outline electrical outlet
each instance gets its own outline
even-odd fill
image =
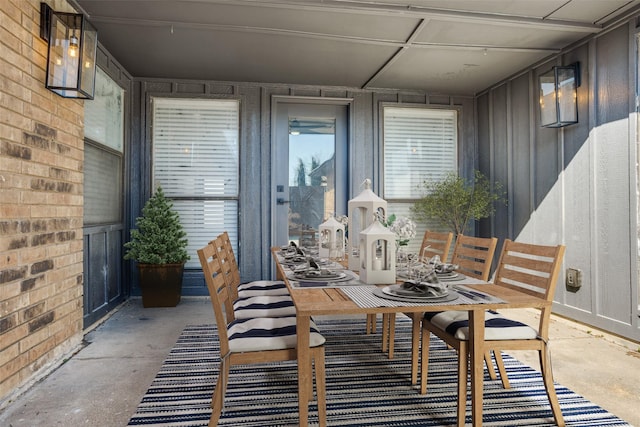
[[[582,271],[578,269],[573,268],[569,268],[566,270],[565,283],[567,290],[574,292],[581,288],[582,282]]]

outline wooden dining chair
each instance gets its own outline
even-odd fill
[[[424,234],[418,256],[429,260],[437,254],[443,263],[447,262],[453,238],[453,232],[441,232],[426,230]],[[392,360],[394,353],[395,331],[395,313],[382,315],[382,352],[388,352],[388,357]],[[419,338],[419,326],[422,315],[419,313],[413,313],[408,317],[412,318],[415,327],[415,331],[414,335]],[[375,325],[376,315],[368,315],[367,323]],[[412,376],[412,382],[415,384],[417,377],[417,370],[416,374]],[[367,332],[374,329],[368,327]]]
[[[498,239],[496,238],[485,238],[466,236],[461,234],[457,236],[452,257],[451,264],[457,264],[458,268],[456,271],[470,277],[484,281],[488,281],[490,276],[492,263],[496,248]],[[412,319],[411,381],[414,385],[417,383],[420,342],[421,336],[420,332],[422,319],[425,313],[412,313],[407,315]],[[497,378],[496,373],[491,362],[490,354],[488,352],[485,357],[491,378],[495,380]],[[506,372],[500,361],[496,360],[500,373]]]
[[[504,243],[496,272],[493,286],[501,286],[543,298],[552,303],[565,249],[564,245],[546,246],[514,242],[508,239]],[[510,319],[494,311],[487,311],[485,315],[485,342],[483,352],[493,351],[497,359],[502,362],[500,350],[538,350],[543,380],[556,424],[564,427],[564,422],[553,383],[550,356],[548,350],[548,336],[551,306],[542,309],[537,329]],[[465,425],[468,373],[469,332],[468,311],[446,311],[438,313],[426,313],[422,323],[422,336],[421,393],[426,394],[428,369],[430,332],[457,350],[458,354],[458,425]]]
[[[220,364],[217,380],[212,398],[212,413],[209,423],[210,427],[217,426],[224,404],[224,399],[231,366],[282,361],[297,360],[296,342],[296,317],[280,317],[235,319],[231,300],[230,289],[225,281],[217,248],[211,243],[197,251],[213,306],[220,345]],[[311,361],[315,368],[315,377],[319,424],[326,425],[326,411],[324,345],[325,339],[319,332],[314,322],[311,320],[310,342]]]
[[[426,230],[424,234],[420,249],[418,256],[429,259],[436,255],[438,255],[443,263],[447,261],[450,249],[454,236],[452,232],[439,232],[428,230]]]
[[[285,292],[277,292],[279,288],[271,286],[275,281],[260,281],[259,285],[245,284],[243,291],[238,291],[241,286],[239,269],[235,259],[232,244],[226,231],[210,242],[216,249],[218,258],[221,264],[221,272],[230,291],[235,319],[243,319],[257,317],[276,317],[295,316],[296,313],[292,298],[285,286]],[[265,291],[260,294],[260,290]]]
[[[228,232],[225,231],[218,236],[223,244],[224,249],[227,253],[227,261],[230,263],[225,267],[232,276],[233,280],[237,284],[234,288],[234,299],[245,297],[268,295],[289,295],[288,289],[283,280],[259,280],[247,282],[242,282],[239,269],[233,249],[233,246],[229,237]]]

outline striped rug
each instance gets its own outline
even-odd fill
[[[380,334],[366,335],[364,317],[360,319],[321,320],[317,322],[326,338],[327,409],[329,426],[443,426],[456,424],[456,354],[433,336],[431,343],[428,394],[419,395],[419,386],[410,386],[410,320],[397,318],[396,349],[394,360],[389,360],[380,350]],[[211,412],[210,403],[219,364],[219,350],[215,328],[209,324],[186,327],[129,422],[130,426],[152,425],[161,426],[206,426]],[[232,367],[220,426],[293,426],[298,424],[296,369],[294,362]],[[504,360],[513,389],[504,391],[500,382],[485,377],[484,406],[484,426],[554,426],[553,419],[540,374],[505,354]],[[567,426],[630,426],[623,421],[563,386],[557,386],[557,392]],[[317,408],[311,404],[309,422],[317,426]],[[466,421],[470,423],[470,404]]]

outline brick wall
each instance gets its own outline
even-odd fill
[[[0,5],[0,403],[5,402],[15,393],[43,375],[78,347],[82,339],[82,279],[83,257],[82,225],[83,205],[82,189],[83,177],[83,101],[64,99],[45,89],[46,43],[39,37],[40,1],[26,0],[1,0]],[[55,10],[70,10],[65,1],[50,1]]]

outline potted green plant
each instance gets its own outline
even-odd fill
[[[430,180],[424,181],[423,186],[426,194],[413,205],[411,209],[413,215],[416,220],[422,222],[433,220],[442,226],[453,231],[455,235],[463,233],[467,228],[471,220],[477,220],[489,217],[495,212],[494,202],[506,203],[504,192],[500,183],[494,183],[493,188],[487,177],[480,172],[475,170],[473,180],[467,180],[452,172],[448,174],[441,180]]]
[[[173,203],[166,198],[160,185],[156,191],[143,207],[142,215],[136,219],[136,229],[131,230],[131,240],[124,245],[125,251],[124,259],[137,261],[139,280],[144,307],[170,307],[175,306],[179,303],[181,294],[184,265],[189,258],[186,248],[188,243],[185,232],[180,222],[179,214],[173,210]]]

